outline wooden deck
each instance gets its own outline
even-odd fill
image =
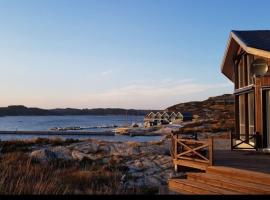
[[[254,151],[234,150],[233,151],[227,150],[216,150],[213,157],[214,159],[214,166],[219,166],[230,167],[240,169],[248,170],[252,171],[265,173],[270,174],[270,154],[267,154]]]
[[[209,140],[200,145],[199,141],[180,139],[172,136],[172,145],[174,145],[172,156],[174,164],[179,166],[179,170],[185,172],[185,177],[176,177],[168,180],[168,189],[178,194],[253,194],[270,194],[270,154],[259,152],[254,150],[230,150],[230,141],[226,139],[224,140],[217,140],[213,143]],[[203,158],[199,149],[208,147],[208,156],[202,160],[197,158],[198,156]],[[189,167],[191,170],[185,170],[185,167]],[[195,147],[194,144],[199,144]],[[198,171],[199,169],[203,171]]]

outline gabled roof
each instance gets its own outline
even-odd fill
[[[163,112],[162,115],[162,117],[166,115],[169,117],[169,114],[167,112]]]
[[[173,111],[170,115],[170,117],[175,116],[176,116],[176,113],[174,112]]]
[[[151,115],[154,115],[155,117],[155,113],[151,112],[145,116],[147,117],[151,117]]]
[[[270,58],[270,30],[259,30],[239,31],[233,30],[230,34],[223,60],[221,67],[221,69],[222,73],[226,76],[232,81],[233,81],[233,74],[234,58],[237,54],[237,52],[240,46],[245,52],[246,52],[250,54],[267,58]]]
[[[160,116],[161,118],[162,114],[159,112],[158,112],[154,115],[156,116]]]

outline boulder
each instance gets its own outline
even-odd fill
[[[71,155],[74,160],[78,160],[81,161],[85,159],[93,160],[94,161],[100,158],[97,157],[97,156],[89,154],[86,154],[76,150],[75,150],[73,151],[72,151]]]
[[[70,150],[67,148],[62,146],[58,146],[51,149],[51,150],[55,155],[57,159],[68,160],[72,160],[72,158]]]
[[[40,150],[36,150],[32,152],[31,151],[30,158],[33,158],[31,159],[36,160],[42,162],[48,162],[56,160],[57,158],[54,152],[51,151],[47,149],[42,149]]]
[[[131,146],[125,143],[117,143],[110,146],[110,155],[117,156],[132,156],[140,154],[140,152],[139,147],[133,146]]]
[[[58,147],[50,148],[46,148],[38,150],[31,152],[30,157],[30,158],[43,162],[49,162],[54,161],[59,159],[64,160],[71,160],[72,158],[70,152],[70,150],[64,147],[60,146]]]
[[[68,146],[68,148],[80,151],[86,154],[93,153],[97,153],[99,150],[99,145],[98,141],[92,140],[91,141],[87,141],[73,144]]]

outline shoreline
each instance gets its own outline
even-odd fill
[[[131,136],[129,137],[143,136],[147,137],[152,136],[162,136],[165,134],[159,133],[138,133],[120,134],[116,134],[112,131],[95,132],[83,131],[42,131],[0,131],[0,135],[41,135],[62,136],[67,136],[71,135],[76,136]]]
[[[80,131],[45,131],[0,131],[0,134],[3,135],[58,135],[77,135],[94,136],[115,136],[115,134],[111,131],[98,132]]]

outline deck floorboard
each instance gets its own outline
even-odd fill
[[[265,173],[270,174],[270,154],[266,154],[254,151],[232,150],[234,151],[226,150],[218,150],[214,151],[214,166],[218,166],[231,167],[239,169],[243,169],[248,170]]]

